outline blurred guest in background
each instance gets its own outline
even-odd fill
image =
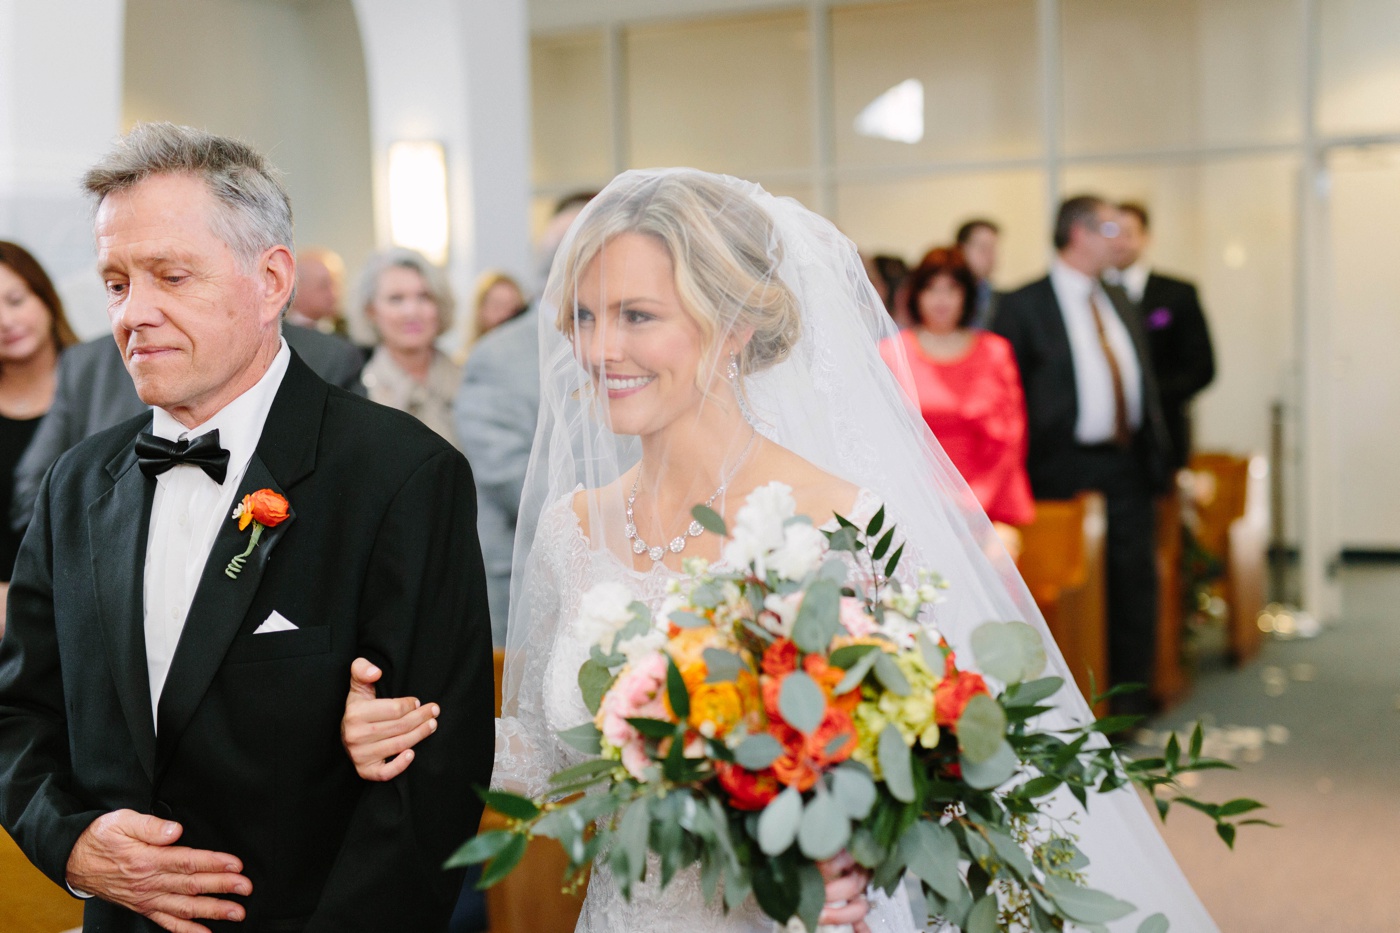
[[[975,218],[965,222],[958,228],[955,238],[956,244],[962,251],[976,282],[973,297],[975,313],[972,326],[984,329],[990,327],[994,316],[999,295],[993,288],[992,279],[997,262],[1000,228],[991,220],[984,218]]]
[[[62,304],[48,275],[29,252],[15,243],[0,241],[0,479],[0,503],[8,514],[12,493],[12,480],[17,464],[53,401],[59,353],[78,340],[65,317]],[[0,526],[0,632],[4,632],[3,605],[23,530]]]
[[[1000,336],[972,328],[976,280],[961,251],[954,247],[933,249],[910,275],[908,309],[916,324],[900,334],[924,419],[955,466],[966,480],[1014,558],[1020,552],[1020,535],[1015,526],[1029,524],[1035,513],[1026,467],[1027,421],[1020,379],[1011,345]]]
[[[1101,277],[1114,260],[1114,241],[1120,232],[1117,209],[1100,198],[1088,195],[1066,199],[1058,211],[1053,240],[1058,253],[1047,276],[1003,297],[992,326],[1011,342],[1024,386],[1030,433],[1028,471],[1036,499],[1069,499],[1086,489],[1103,493],[1107,507],[1107,585],[1110,678],[1115,683],[1149,683],[1154,664],[1158,585],[1154,549],[1154,497],[1170,479],[1169,450],[1150,358],[1137,314],[1120,288],[1102,286]],[[1144,692],[1114,698],[1117,712],[1150,713],[1151,701]]]
[[[859,253],[865,273],[887,311],[893,313],[889,284],[884,278],[875,259],[871,254],[863,251]]]
[[[1185,280],[1168,276],[1151,269],[1144,256],[1151,243],[1149,211],[1136,201],[1118,204],[1120,234],[1114,241],[1114,265],[1104,277],[1117,282],[1139,308],[1160,392],[1165,425],[1172,444],[1172,467],[1186,467],[1191,452],[1190,403],[1214,378],[1215,370],[1212,342],[1195,285]]]
[[[320,247],[309,247],[298,251],[296,259],[296,289],[293,302],[285,317],[287,323],[314,329],[324,333],[347,337],[348,332],[342,306],[345,267],[342,258],[331,250]]]
[[[392,248],[371,254],[362,273],[356,301],[380,339],[361,376],[370,399],[413,415],[443,437],[456,444],[452,423],[452,401],[462,370],[434,345],[451,324],[454,300],[440,271],[422,254],[405,248]]]
[[[471,462],[477,487],[478,529],[487,578],[494,645],[505,647],[512,559],[520,499],[538,417],[540,392],[538,314],[533,305],[486,335],[473,350],[465,366],[463,380],[456,397],[454,416],[459,445]],[[540,283],[546,281],[554,255],[574,220],[597,192],[578,192],[561,199],[536,248]]]
[[[886,284],[881,294],[886,298],[886,304],[897,326],[904,329],[915,323],[909,315],[907,299],[909,267],[903,257],[887,254],[878,254],[873,257],[873,263]]]
[[[525,311],[527,306],[522,288],[515,278],[500,270],[489,270],[478,276],[474,289],[473,320],[462,346],[454,356],[454,361],[459,365],[464,364],[473,346],[483,335]]]

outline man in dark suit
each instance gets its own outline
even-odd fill
[[[1000,229],[997,224],[987,218],[972,218],[960,225],[955,234],[955,240],[976,280],[975,309],[972,326],[982,329],[990,329],[996,313],[1001,294],[995,290],[991,280],[997,263]]]
[[[59,459],[42,484],[11,586],[8,630],[0,648],[0,822],[40,870],[87,901],[85,931],[240,930],[266,932],[444,931],[462,876],[440,870],[445,857],[475,829],[481,810],[469,788],[488,783],[494,744],[489,624],[470,469],[455,449],[411,418],[325,384],[289,348],[278,332],[294,276],[290,204],[261,156],[239,142],[168,124],[137,126],[84,180],[98,203],[95,234],[114,336],[140,396],[153,410],[83,441]],[[431,695],[456,710],[416,752],[415,767],[390,783],[360,781],[339,742],[346,668],[361,654],[374,661],[394,695]],[[250,524],[229,517],[253,493],[269,503]]]
[[[1173,454],[1172,468],[1183,468],[1189,460],[1191,447],[1190,402],[1214,379],[1215,369],[1212,340],[1194,283],[1165,275],[1151,269],[1143,257],[1151,241],[1149,214],[1144,206],[1134,201],[1118,204],[1120,232],[1114,243],[1114,262],[1106,277],[1117,282],[1139,309],[1161,395],[1163,415]]]
[[[1169,455],[1151,362],[1136,314],[1119,289],[1105,288],[1099,279],[1112,260],[1112,241],[1119,233],[1115,209],[1098,197],[1085,196],[1068,199],[1059,209],[1053,241],[1058,252],[1049,275],[1005,296],[992,327],[1012,343],[1024,385],[1029,428],[1028,473],[1037,499],[1067,499],[1086,489],[1103,492],[1107,503],[1107,576],[1111,679],[1116,683],[1149,681],[1153,666],[1157,604],[1153,495],[1167,480]],[[1129,712],[1147,711],[1145,693],[1121,698],[1118,707]]]
[[[62,453],[86,438],[149,410],[137,394],[121,354],[109,334],[69,348],[60,356],[53,402],[16,467],[10,518],[12,526],[20,531],[29,523],[42,477]],[[358,376],[365,360],[361,352],[345,340],[283,321],[282,334],[289,346],[321,378],[335,386],[364,395]]]

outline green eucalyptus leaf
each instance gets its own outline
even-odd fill
[[[485,890],[506,877],[517,866],[527,850],[528,839],[523,835],[516,835],[485,867],[481,877],[477,884],[478,889]]]
[[[1011,779],[1020,764],[1015,752],[1009,744],[1003,741],[997,752],[990,758],[983,762],[973,762],[964,757],[960,759],[964,782],[975,789],[982,790],[991,790]]]
[[[651,820],[647,798],[638,798],[623,811],[616,833],[615,842],[617,849],[622,851],[626,864],[625,876],[634,881],[639,880],[645,871],[646,865],[647,842]]]
[[[978,694],[970,698],[957,722],[957,734],[960,751],[964,760],[977,764],[988,761],[1005,743],[1006,715],[999,703],[987,694]]]
[[[1041,637],[1035,629],[1022,621],[986,623],[974,629],[971,640],[973,653],[982,672],[1007,684],[1018,683],[1038,677],[1044,669],[1047,661]]]
[[[480,793],[481,798],[487,806],[508,818],[520,820],[530,820],[537,816],[540,812],[539,808],[529,799],[512,793],[488,790]]]
[[[923,656],[924,661],[930,670],[941,676],[944,670],[946,656],[942,648],[930,638],[924,629],[920,628],[916,634],[916,642]]]
[[[815,931],[819,929],[819,916],[826,902],[825,882],[817,865],[805,863],[797,867],[798,888],[799,892],[796,913],[808,930]]]
[[[598,779],[617,769],[621,765],[618,761],[607,759],[591,759],[566,768],[552,775],[550,779],[551,785],[571,784],[577,781],[592,779]]]
[[[886,689],[897,696],[908,696],[912,691],[907,679],[889,654],[882,651],[876,657],[874,671],[877,678]]]
[[[783,752],[783,747],[774,737],[766,733],[759,733],[748,736],[734,751],[734,757],[737,764],[751,771],[760,771],[769,767]]]
[[[843,695],[860,686],[866,676],[886,653],[877,646],[871,645],[850,646],[869,649],[852,664],[833,691],[834,695]]]
[[[586,754],[593,755],[601,754],[601,732],[593,722],[587,722],[570,729],[560,731],[558,734],[560,738],[572,747]]]
[[[758,818],[758,844],[764,854],[775,857],[787,850],[797,837],[802,817],[802,800],[800,795],[793,787],[788,787],[768,804]]]
[[[859,661],[872,652],[880,650],[879,645],[867,644],[856,644],[841,647],[832,652],[829,657],[830,666],[838,667],[844,670],[848,670]]]
[[[851,823],[842,806],[833,796],[818,785],[817,793],[804,807],[798,834],[799,850],[808,858],[821,861],[834,857],[844,848],[850,838]]]
[[[460,847],[445,863],[444,868],[452,869],[480,863],[498,855],[519,833],[508,830],[497,830],[476,835]]]
[[[838,584],[830,580],[818,579],[808,586],[793,626],[792,637],[798,648],[807,653],[825,652],[840,629],[839,615],[840,589]]]
[[[802,671],[795,671],[783,679],[779,695],[779,709],[786,723],[808,735],[819,726],[825,715],[825,697],[820,688],[810,676]]]
[[[998,901],[995,894],[989,894],[977,900],[969,914],[965,929],[967,933],[998,933]]]
[[[583,700],[590,713],[596,715],[604,695],[614,682],[616,678],[606,666],[591,658],[581,664],[577,678]]]
[[[1162,913],[1156,913],[1145,919],[1138,927],[1137,933],[1166,933],[1171,928],[1168,919]]]
[[[1008,706],[1033,706],[1057,693],[1065,685],[1062,678],[1052,676],[1019,683],[1008,688],[1002,698],[1003,703]]]
[[[688,629],[704,627],[710,624],[709,620],[699,614],[682,610],[674,610],[667,615],[667,620],[678,627],[684,629]]]
[[[728,534],[726,524],[722,516],[710,507],[703,505],[697,505],[690,510],[693,518],[705,529],[724,538]]]
[[[638,730],[643,736],[653,739],[661,739],[673,736],[676,732],[677,725],[668,721],[639,717],[627,718],[628,723]]]
[[[1034,867],[1024,850],[1010,836],[999,830],[992,827],[984,827],[990,842],[1001,861],[1026,883],[1034,880]]]
[[[1049,875],[1043,880],[1046,892],[1065,916],[1082,924],[1099,924],[1119,919],[1133,912],[1134,906],[1098,890],[1085,887],[1054,875]]]
[[[910,825],[901,837],[900,846],[910,871],[946,901],[956,901],[965,887],[958,871],[959,847],[951,831],[937,822],[921,820]]]
[[[846,525],[833,532],[827,532],[830,550],[841,552],[857,552],[862,548],[857,531],[852,526]]]
[[[673,712],[680,721],[684,722],[690,714],[690,696],[682,675],[674,660],[668,656],[667,665],[667,697]]]
[[[704,648],[703,656],[707,669],[706,683],[731,682],[737,678],[744,665],[743,659],[736,654],[726,650],[714,648]]]
[[[840,804],[845,813],[853,820],[861,820],[867,817],[877,798],[877,790],[872,777],[864,766],[854,762],[846,762],[831,771],[831,783],[832,795]]]
[[[896,726],[890,722],[878,736],[877,755],[887,788],[893,797],[903,803],[911,803],[915,798],[911,757],[909,749]]]

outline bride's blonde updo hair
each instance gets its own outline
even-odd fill
[[[672,261],[677,292],[683,308],[693,317],[701,329],[707,352],[722,336],[752,332],[738,357],[740,376],[756,372],[784,359],[800,335],[801,323],[796,297],[777,274],[783,258],[782,245],[774,238],[772,219],[739,184],[696,171],[678,171],[629,181],[625,175],[602,192],[580,217],[565,257],[557,323],[561,332],[573,337],[576,283],[588,265],[612,239],[627,232],[648,235],[664,246]]]

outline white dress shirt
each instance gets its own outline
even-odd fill
[[[1150,275],[1150,268],[1145,262],[1141,261],[1121,270],[1111,269],[1106,272],[1104,277],[1106,281],[1120,286],[1132,301],[1136,304],[1141,303],[1147,281]]]
[[[231,454],[224,482],[218,485],[201,468],[183,463],[157,476],[148,535],[144,576],[144,631],[153,720],[158,729],[157,711],[160,697],[183,627],[215,538],[222,523],[230,520],[239,486],[261,436],[267,415],[288,367],[290,353],[285,340],[262,379],[204,423],[190,431],[160,407],[153,410],[152,434],[168,440],[192,439],[218,429],[220,445]]]
[[[1115,405],[1112,376],[1099,336],[1090,299],[1091,294],[1101,312],[1105,334],[1118,366],[1126,402],[1128,426],[1133,430],[1142,423],[1142,377],[1140,364],[1131,337],[1103,288],[1097,281],[1056,259],[1052,265],[1050,277],[1068,335],[1075,375],[1078,415],[1075,431],[1076,441],[1087,446],[1106,443],[1114,439]]]

